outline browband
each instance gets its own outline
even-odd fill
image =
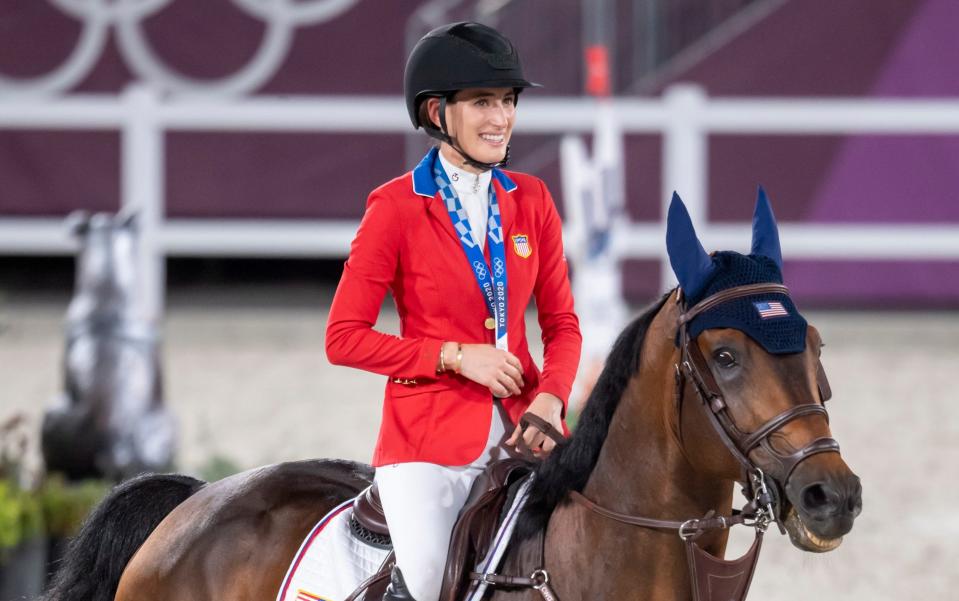
[[[788,287],[781,284],[760,283],[740,286],[718,292],[704,299],[680,315],[679,320],[679,327],[684,326],[700,314],[728,301],[747,296],[771,293],[789,295]]]

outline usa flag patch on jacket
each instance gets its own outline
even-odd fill
[[[515,253],[522,258],[528,258],[532,253],[528,235],[515,235],[511,237],[512,239]]]

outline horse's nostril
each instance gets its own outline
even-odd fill
[[[849,490],[842,488],[835,488],[827,482],[816,482],[803,488],[800,497],[801,508],[811,517],[821,520],[842,516],[850,516],[854,519],[861,511],[861,488],[858,483]]]
[[[829,513],[831,509],[837,505],[837,495],[823,483],[817,483],[807,486],[803,491],[801,497],[801,501],[805,510],[810,513],[817,514]]]

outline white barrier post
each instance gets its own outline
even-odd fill
[[[122,130],[121,174],[122,180],[122,209],[136,211],[139,234],[138,268],[143,294],[142,316],[158,326],[163,313],[165,289],[165,252],[162,246],[161,233],[165,210],[164,202],[165,180],[164,134],[159,119],[159,100],[155,91],[147,87],[135,85],[128,88],[123,95],[125,117]]]
[[[677,84],[667,89],[663,96],[667,117],[663,132],[662,172],[662,191],[663,211],[661,220],[662,236],[661,290],[666,291],[676,284],[665,250],[665,219],[672,192],[677,191],[683,200],[701,237],[705,232],[704,225],[707,221],[708,138],[703,122],[703,118],[708,99],[702,88],[691,84]]]

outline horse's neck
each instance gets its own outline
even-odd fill
[[[677,307],[671,298],[651,324],[645,340],[640,368],[630,383],[619,404],[597,463],[583,492],[588,499],[616,512],[653,518],[681,521],[702,516],[710,510],[729,515],[732,483],[704,475],[691,465],[679,443],[675,393],[674,364],[677,360],[674,341]],[[553,517],[551,539],[563,528],[578,530],[584,551],[603,558],[606,573],[584,587],[597,593],[604,587],[604,598],[689,599],[688,578],[684,548],[677,534],[622,524],[598,515],[579,505],[568,505]],[[714,553],[723,553],[726,533],[709,533],[700,539],[701,546]]]
[[[640,368],[630,382],[618,406],[600,456],[584,491],[588,498],[620,512],[674,520],[700,516],[710,509],[720,510],[729,500],[730,483],[705,475],[690,463],[679,442],[675,371],[678,351],[674,345],[677,307],[671,298],[651,324],[645,339]]]

